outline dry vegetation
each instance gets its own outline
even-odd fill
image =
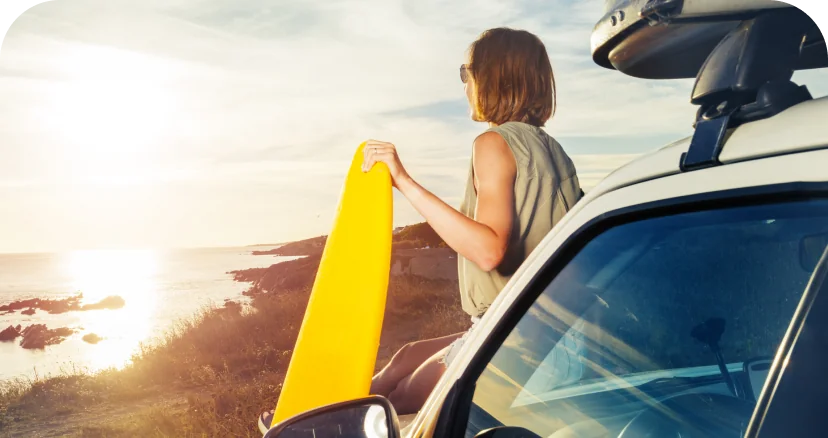
[[[207,309],[191,319],[180,322],[160,340],[134,356],[132,364],[122,370],[111,370],[92,375],[69,371],[60,377],[41,380],[7,382],[0,389],[0,436],[69,436],[102,437],[140,436],[144,437],[259,436],[255,421],[260,412],[275,405],[309,294],[308,288],[256,295],[250,308],[233,305],[218,309]],[[423,280],[415,277],[392,278],[377,367],[384,365],[395,351],[407,342],[459,332],[467,328],[468,317],[460,310],[456,282]]]

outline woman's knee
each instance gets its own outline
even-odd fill
[[[387,397],[398,415],[408,415],[418,413],[433,390],[434,385],[429,382],[417,381],[419,382],[410,382],[402,381]]]
[[[405,362],[406,357],[410,355],[410,348],[411,350],[410,344],[406,344],[397,351],[391,358],[386,368],[391,369],[389,368],[394,368]]]
[[[413,373],[420,367],[431,359],[433,355],[438,354],[445,349],[452,339],[450,338],[442,338],[438,339],[434,339],[410,342],[398,350],[383,370],[378,373],[378,377],[386,378],[387,377],[393,379],[395,384],[404,377]]]
[[[406,362],[412,358],[418,356],[418,350],[421,350],[423,347],[423,341],[414,341],[404,345],[395,355],[392,359],[401,362]]]
[[[401,384],[387,396],[389,401],[398,415],[408,415],[417,413],[421,408],[423,403],[418,403],[405,385]]]
[[[404,415],[416,413],[420,410],[428,397],[445,371],[445,365],[439,360],[440,353],[438,353],[416,370],[413,374],[402,380],[388,396],[389,400],[400,415]]]

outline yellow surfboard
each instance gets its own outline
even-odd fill
[[[276,408],[272,425],[311,409],[368,395],[377,356],[384,313],[390,269],[392,224],[392,190],[390,174],[386,166],[380,162],[367,174],[362,169],[364,142],[355,154],[342,190],[333,228],[327,240],[302,324]]]

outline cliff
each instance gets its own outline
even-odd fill
[[[395,231],[392,238],[392,243],[395,249],[445,248],[447,248],[445,243],[428,223],[419,223],[403,227]],[[263,251],[252,251],[253,255],[298,256],[309,256],[321,254],[327,241],[327,236],[321,236],[285,244],[279,248]]]

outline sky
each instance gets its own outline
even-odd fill
[[[558,113],[546,128],[574,159],[583,186],[587,191],[608,173],[639,155],[691,134],[695,108],[689,104],[691,80],[650,81],[633,78],[594,65],[589,54],[589,35],[601,13],[602,0],[441,1],[382,0],[264,1],[242,0],[57,0],[30,8],[11,26],[0,51],[0,252],[32,252],[83,249],[229,246],[289,241],[329,233],[343,179],[357,145],[369,138],[393,142],[412,177],[454,206],[459,204],[467,174],[472,140],[487,126],[470,121],[458,70],[469,44],[486,28],[505,26],[529,30],[545,41],[555,71],[558,88]],[[395,196],[395,225],[406,225],[422,220],[400,195]],[[798,74],[816,96],[828,93],[828,75],[821,71]]]

